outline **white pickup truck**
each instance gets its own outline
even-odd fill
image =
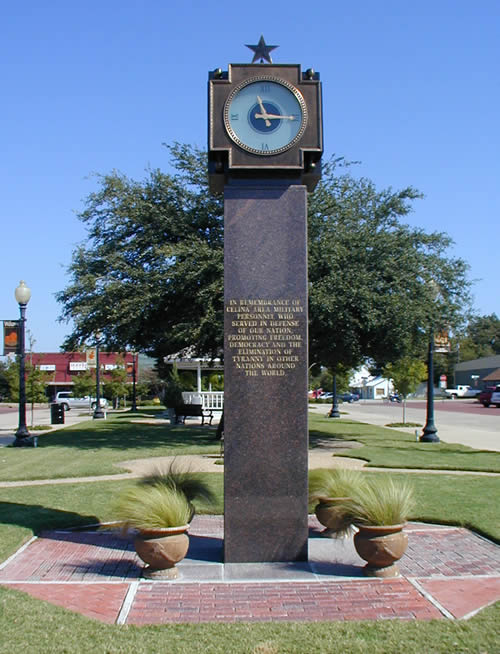
[[[477,396],[481,392],[480,389],[474,389],[467,385],[457,385],[456,388],[449,389],[445,389],[445,393],[453,399],[460,398],[472,398]]]

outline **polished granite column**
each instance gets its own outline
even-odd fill
[[[224,476],[225,494],[224,557],[226,562],[298,561],[307,559],[307,475],[308,453],[307,404],[307,195],[305,186],[285,184],[266,185],[264,181],[228,184],[224,193],[225,245],[225,397],[224,409],[225,471]]]

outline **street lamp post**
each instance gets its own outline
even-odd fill
[[[26,286],[25,282],[21,280],[19,285],[15,290],[15,297],[20,309],[19,334],[19,419],[18,428],[15,435],[14,447],[35,446],[36,440],[31,437],[26,425],[26,398],[25,375],[25,334],[26,312],[27,305],[31,297],[31,290]]]
[[[331,418],[340,418],[340,413],[338,408],[338,404],[336,388],[336,374],[334,374],[333,377],[333,400],[332,407],[328,415]]]
[[[133,362],[132,371],[132,379],[133,383],[132,392],[132,403],[130,411],[133,412],[138,412],[136,401],[136,361],[137,353],[132,351]]]
[[[431,327],[428,349],[428,369],[427,392],[427,404],[426,423],[424,427],[422,435],[420,437],[420,442],[441,442],[437,434],[437,429],[434,423],[434,368],[433,364],[434,344],[434,331]]]
[[[99,351],[100,341],[102,336],[99,332],[96,335],[96,403],[94,412],[93,419],[104,419],[105,417],[104,413],[101,406],[100,383],[100,370]]]

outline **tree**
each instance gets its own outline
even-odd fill
[[[123,358],[117,358],[116,362],[117,367],[112,369],[109,374],[109,378],[104,385],[104,394],[109,397],[112,401],[114,408],[117,408],[120,397],[124,397],[128,394],[127,372],[125,368]]]
[[[427,366],[423,361],[409,357],[404,357],[392,363],[388,363],[383,370],[383,375],[387,378],[392,380],[396,391],[403,397],[403,423],[406,423],[406,402],[408,395],[415,392],[418,386],[427,376]]]
[[[157,370],[153,368],[145,368],[147,369],[140,368],[136,388],[137,397],[145,396],[152,399],[162,397],[164,392],[165,384],[165,380],[160,378],[160,376]],[[132,391],[132,387],[130,386],[130,391]]]
[[[73,393],[75,397],[79,397],[94,396],[96,391],[96,376],[94,370],[87,370],[80,373],[74,377]]]
[[[333,388],[333,371],[323,366],[312,366],[310,372],[309,387],[314,390],[322,389],[325,392],[331,392]],[[349,379],[352,374],[352,369],[347,368],[339,364],[336,368],[335,377],[337,394],[348,391],[349,387]]]
[[[459,325],[463,320],[463,311],[468,302],[467,266],[464,261],[447,257],[446,252],[452,242],[447,235],[437,232],[429,234],[400,222],[411,210],[411,203],[422,196],[411,186],[396,193],[389,189],[378,191],[370,180],[353,178],[350,174],[336,174],[336,161],[327,165],[321,183],[309,201],[309,275],[310,359],[335,369],[338,363],[357,369],[363,359],[370,358],[377,367],[404,356],[423,354],[432,320],[436,320],[439,325]],[[432,281],[439,289],[437,296]]]
[[[25,363],[25,381],[26,401],[32,403],[47,402],[46,388],[46,384],[51,375],[35,367],[28,359]],[[8,397],[10,401],[19,402],[19,365],[18,361],[9,360],[4,370],[4,375],[8,385]]]
[[[460,356],[460,360],[466,361],[500,354],[500,320],[495,313],[489,315],[473,317],[469,322],[466,328],[464,337],[458,341]]]
[[[75,250],[69,270],[72,282],[56,296],[63,306],[62,319],[74,319],[74,331],[64,345],[66,349],[73,349],[98,331],[102,332],[111,349],[124,350],[126,346],[159,357],[179,351],[187,345],[194,344],[198,353],[216,355],[220,350],[222,339],[223,307],[223,210],[221,198],[212,197],[208,191],[205,154],[186,146],[174,145],[171,149],[177,171],[175,175],[167,175],[157,170],[150,170],[144,182],[135,182],[116,172],[99,177],[100,190],[90,194],[80,218],[88,227],[88,241]]]
[[[0,361],[0,401],[4,401],[8,397],[9,393],[9,380],[7,372],[8,366],[7,362]]]
[[[175,173],[170,175],[150,170],[144,182],[135,182],[116,172],[99,177],[100,189],[89,196],[80,218],[88,227],[88,240],[74,252],[70,269],[71,283],[56,296],[63,307],[62,319],[74,320],[74,330],[64,347],[73,348],[101,330],[111,348],[123,349],[129,346],[159,358],[193,345],[195,354],[216,356],[221,351],[223,336],[223,200],[208,193],[206,154],[196,149],[176,144],[170,148]],[[447,258],[446,253],[452,239],[441,233],[428,234],[400,223],[420,194],[413,189],[378,191],[370,180],[355,178],[345,171],[345,161],[337,159],[325,164],[323,179],[309,201],[310,360],[339,372],[339,366],[356,367],[368,356],[379,364],[423,349],[431,316],[438,315],[442,324],[459,325],[468,293],[467,266],[462,260]],[[433,278],[440,287],[440,298],[437,302],[428,282]]]

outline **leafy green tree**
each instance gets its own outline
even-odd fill
[[[8,366],[7,362],[0,361],[0,401],[3,401],[8,398],[9,394],[9,381],[8,376],[6,371],[7,371]]]
[[[150,384],[143,382],[136,382],[136,398],[137,402],[141,402],[146,398],[150,397],[152,393]],[[132,391],[133,393],[132,385],[129,385],[127,393],[127,398],[130,399],[132,398]]]
[[[112,369],[109,374],[109,378],[104,382],[104,395],[111,399],[114,407],[116,409],[119,403],[119,398],[127,396],[128,392],[128,383],[127,372],[124,365],[124,360],[117,356],[116,363],[117,367]]]
[[[427,376],[427,366],[423,361],[409,357],[404,357],[392,363],[389,363],[384,367],[383,374],[386,378],[391,379],[396,390],[403,398],[403,423],[406,423],[406,402],[408,395],[415,392],[418,386]]]
[[[27,401],[33,404],[36,403],[43,403],[48,401],[47,392],[47,383],[50,378],[50,373],[41,370],[29,361],[25,363],[26,369],[26,395]]]
[[[154,169],[143,182],[137,182],[115,172],[99,177],[100,190],[90,194],[80,218],[88,228],[88,242],[75,250],[69,270],[72,282],[57,296],[63,307],[63,319],[74,319],[74,331],[65,344],[66,349],[71,349],[100,330],[110,348],[122,350],[127,346],[157,357],[178,351],[193,343],[201,354],[215,354],[219,352],[222,340],[223,306],[223,208],[221,198],[212,197],[208,191],[205,154],[186,146],[174,145],[171,150],[178,173],[170,176]]]
[[[465,336],[458,341],[459,354],[460,361],[466,361],[500,354],[500,320],[495,313],[489,315],[473,317],[469,322],[465,330]]]
[[[7,381],[8,385],[8,399],[13,402],[19,402],[19,364],[17,360],[9,359],[6,364],[5,373],[5,377]]]
[[[48,398],[46,392],[46,384],[51,375],[42,371],[31,363],[29,359],[25,361],[25,385],[26,401],[32,403],[46,402]],[[19,365],[18,361],[9,360],[5,366],[4,373],[8,386],[8,399],[13,402],[19,402]]]
[[[137,397],[141,398],[146,397],[153,399],[154,398],[159,398],[163,396],[165,385],[165,380],[160,378],[158,371],[154,368],[148,368],[144,369],[140,368],[136,388]],[[131,384],[129,388],[131,397],[132,388]]]
[[[333,371],[323,366],[313,366],[311,370],[310,381],[309,387],[314,390],[317,389],[321,389],[325,392],[331,392],[333,388]],[[349,379],[353,369],[346,368],[338,364],[336,372],[336,385],[337,395],[347,391],[349,387]]]
[[[370,180],[353,178],[349,173],[339,174],[334,162],[326,165],[322,182],[309,201],[309,275],[310,359],[335,369],[339,363],[356,369],[364,358],[372,359],[379,366],[407,355],[423,353],[431,322],[437,320],[439,325],[459,325],[463,320],[464,309],[468,304],[467,266],[464,261],[447,257],[446,252],[452,242],[448,236],[440,232],[426,233],[399,221],[412,211],[412,202],[422,196],[411,186],[398,192],[387,189],[379,191]],[[435,284],[440,291],[436,296]]]
[[[178,369],[175,364],[172,366],[168,366],[170,369],[164,388],[162,400],[166,408],[172,409],[182,404],[183,400],[182,391],[183,389]]]
[[[120,349],[129,346],[159,358],[193,345],[197,355],[218,355],[223,343],[223,201],[208,192],[206,154],[196,149],[176,144],[170,148],[175,174],[153,171],[140,183],[115,173],[99,177],[100,188],[89,196],[80,218],[88,228],[88,240],[75,251],[69,270],[71,281],[57,296],[63,308],[62,319],[74,320],[74,330],[64,347],[71,349],[98,331],[102,331],[110,347]],[[372,181],[351,177],[342,159],[325,164],[323,179],[309,200],[310,363],[324,364],[339,374],[341,367],[357,367],[367,356],[379,364],[422,350],[431,317],[437,315],[443,324],[459,325],[469,288],[464,261],[446,256],[452,239],[438,232],[430,234],[401,223],[420,194],[411,187],[398,192],[376,189]],[[441,288],[438,302],[429,283],[432,278]]]
[[[219,391],[224,391],[224,376],[222,373],[214,372],[207,375],[202,375],[202,388],[206,390]]]
[[[73,393],[75,397],[79,397],[94,396],[96,392],[96,379],[95,370],[89,369],[74,376],[74,380]]]

